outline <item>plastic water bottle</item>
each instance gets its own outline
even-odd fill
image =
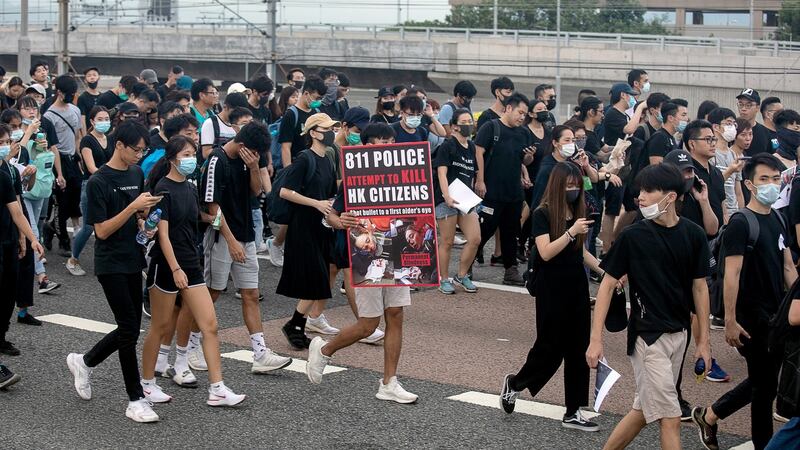
[[[147,233],[155,228],[160,220],[162,212],[161,209],[157,209],[150,214],[145,222],[144,226],[144,230],[139,231],[136,236],[136,240],[140,245],[145,245],[148,241]]]
[[[36,133],[36,137],[32,147],[34,152],[37,152],[45,150],[44,149],[40,149],[39,146],[36,141],[40,141],[45,139],[45,134],[41,132]]]

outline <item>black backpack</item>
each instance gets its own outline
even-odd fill
[[[272,222],[283,225],[287,225],[291,216],[290,209],[290,202],[280,197],[280,190],[284,187],[289,169],[288,167],[279,172],[272,183],[272,189],[267,198],[267,215]],[[298,155],[296,159],[305,158],[308,160],[308,168],[303,181],[303,189],[312,181],[316,172],[316,160],[310,149],[302,150]]]

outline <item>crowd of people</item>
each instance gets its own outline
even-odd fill
[[[589,400],[590,371],[603,360],[603,328],[614,320],[628,326],[628,351],[636,381],[635,404],[610,435],[606,448],[625,448],[648,423],[659,422],[662,448],[680,448],[680,421],[694,421],[705,448],[717,449],[717,423],[749,403],[755,448],[784,448],[783,443],[800,439],[800,410],[786,407],[784,383],[797,378],[788,355],[797,351],[800,300],[796,264],[800,249],[800,177],[795,177],[800,141],[800,113],[749,87],[730,100],[736,111],[706,100],[691,110],[688,101],[656,92],[646,70],[634,69],[606,94],[582,89],[574,115],[560,121],[554,114],[558,102],[553,85],[538,85],[529,99],[507,76],[491,80],[492,105],[482,112],[470,108],[479,90],[467,79],[456,83],[450,98],[441,103],[416,86],[384,86],[377,91],[375,108],[349,105],[349,77],[326,67],[313,74],[294,67],[281,87],[265,75],[230,85],[221,103],[219,87],[209,78],[192,79],[175,65],[162,85],[154,69],[121,77],[114,88],[100,93],[100,69],[51,77],[47,63],[38,61],[31,70],[32,84],[10,76],[0,86],[0,249],[2,306],[0,354],[14,356],[21,351],[6,339],[15,307],[20,325],[42,325],[31,312],[34,290],[43,296],[61,286],[47,275],[45,252],[55,248],[72,277],[86,276],[80,257],[94,233],[94,270],[118,326],[91,349],[66,357],[78,396],[92,399],[91,371],[117,351],[129,401],[126,416],[141,423],[159,420],[151,405],[172,400],[156,380],[169,379],[179,387],[197,387],[196,371],[208,371],[208,405],[231,406],[246,400],[223,383],[214,303],[232,281],[253,350],[252,373],[267,373],[287,367],[293,360],[273,352],[265,343],[260,303],[269,287],[260,286],[258,252],[282,271],[275,292],[298,301],[295,311],[281,329],[292,349],[308,351],[308,380],[320,384],[325,367],[338,350],[357,343],[384,343],[384,370],[376,398],[405,404],[418,400],[397,381],[404,308],[411,304],[411,287],[360,288],[367,270],[357,256],[383,252],[380,241],[345,206],[340,153],[344,146],[428,142],[431,148],[441,294],[474,293],[473,266],[485,264],[484,247],[494,239],[489,265],[503,265],[503,284],[526,287],[536,298],[536,340],[519,372],[505,376],[499,402],[510,414],[522,389],[536,396],[564,362],[565,427],[596,432],[600,426],[581,415]],[[710,330],[724,330],[725,340],[742,354],[749,376],[711,406],[692,408],[680,390],[690,338],[695,338],[694,373],[714,383],[731,380],[712,356]],[[353,324],[339,330],[323,315],[339,272],[344,274],[341,287],[355,316]],[[483,199],[480,205],[464,213],[448,187],[458,180]],[[136,348],[143,313],[151,318],[140,361]],[[6,365],[0,365],[0,388],[20,380]],[[790,422],[773,438],[773,417]],[[590,296],[590,282],[599,284],[596,300]],[[773,339],[776,329],[787,330],[782,340]],[[453,272],[449,260],[460,249]],[[306,333],[334,336],[330,341]],[[351,266],[348,243],[354,246]]]

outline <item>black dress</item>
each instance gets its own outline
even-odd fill
[[[284,249],[285,255],[281,277],[276,290],[278,294],[291,298],[309,300],[322,300],[331,298],[329,279],[329,265],[332,261],[331,254],[333,239],[333,231],[322,224],[323,215],[313,207],[290,203],[290,216]],[[302,186],[310,165],[308,156],[298,156],[288,168],[285,187],[315,200],[325,200],[334,198],[336,193],[336,180],[333,166],[328,157],[319,155],[308,149],[308,154],[316,163],[315,173],[308,186]]]

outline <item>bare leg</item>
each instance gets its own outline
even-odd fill
[[[167,294],[155,287],[154,287],[149,289],[149,293],[151,300],[151,317],[150,326],[146,337],[143,344],[142,359],[142,378],[149,381],[155,377],[155,367],[160,345],[164,337],[168,335],[168,331],[171,327],[174,305],[176,294]]]
[[[456,230],[457,216],[453,215],[446,218],[437,220],[440,235],[438,243],[439,273],[442,279],[446,279],[450,277],[449,267],[450,255],[454,240]],[[470,239],[466,245],[473,244]],[[475,255],[472,254],[473,258],[469,260],[471,262]]]
[[[249,334],[253,334],[263,332],[263,327],[261,319],[261,313],[258,299],[259,293],[258,289],[241,289],[243,318]]]
[[[186,347],[188,344],[191,330],[194,325],[196,327],[193,316],[188,308],[181,308],[177,321],[175,337],[176,345],[182,347]]]
[[[616,220],[616,216],[605,214],[603,214],[600,236],[603,243],[602,249],[604,254],[608,252],[613,242],[614,232],[614,225]]]
[[[346,296],[348,300],[349,305],[356,319],[358,319],[358,313],[357,306],[355,302],[355,291],[352,285],[351,280],[351,273],[349,268],[347,269],[342,269]]]
[[[459,261],[458,276],[462,277],[466,275],[477,253],[481,238],[480,235],[480,226],[477,214],[471,214],[464,216],[459,216],[458,223],[467,241],[462,250]]]
[[[680,429],[680,417],[675,418],[664,418],[660,419],[660,438],[662,450],[681,450]]]
[[[320,350],[326,356],[332,356],[336,351],[347,347],[372,334],[380,323],[380,317],[374,318],[359,318],[356,323],[345,328]]]
[[[499,228],[498,229],[494,234],[495,243],[495,247],[493,255],[498,259],[501,255],[501,248]]]
[[[317,319],[324,311],[328,300],[315,300],[307,317]]]
[[[315,301],[317,300],[311,301],[313,300],[299,300],[297,306],[296,311],[304,315],[308,315],[314,305]]]
[[[384,383],[387,383],[392,377],[396,376],[402,345],[403,307],[391,307],[384,310],[386,325],[384,343]]]
[[[201,285],[196,287],[185,289],[181,292],[182,300],[187,309],[190,310],[203,335],[202,346],[208,368],[208,377],[210,383],[216,383],[222,381],[221,360],[219,348],[218,325],[214,307],[207,289]],[[258,295],[256,289],[256,303]]]
[[[613,430],[611,435],[605,445],[603,450],[620,450],[627,447],[646,425],[645,419],[641,410],[634,410],[632,409],[618,424]]]
[[[273,244],[278,246],[282,246],[284,244],[288,228],[288,225],[279,225],[277,231],[274,235],[274,239]]]

